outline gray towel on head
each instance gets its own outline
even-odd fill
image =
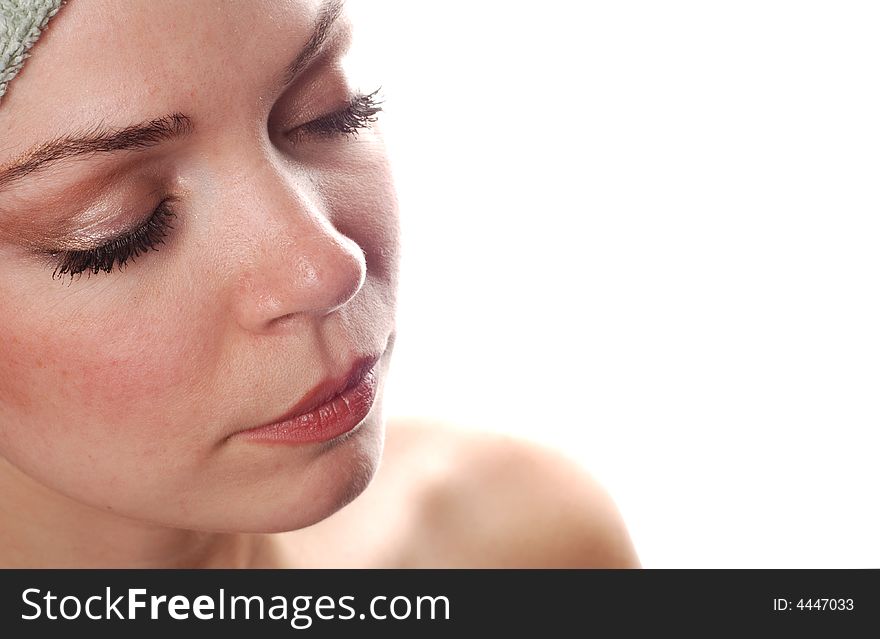
[[[0,99],[4,95],[10,82],[20,70],[32,47],[49,21],[58,11],[64,0],[0,0]]]

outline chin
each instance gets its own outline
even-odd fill
[[[384,440],[384,424],[380,414],[369,417],[356,429],[329,442],[314,445],[309,451],[310,458],[305,466],[293,460],[289,465],[274,463],[271,475],[233,491],[237,495],[225,494],[225,500],[193,526],[184,527],[217,532],[270,533],[286,532],[311,526],[334,514],[358,497],[369,485],[375,474],[381,459]],[[283,456],[287,452],[282,444],[261,452]]]

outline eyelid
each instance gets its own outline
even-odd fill
[[[84,272],[96,274],[101,271],[108,273],[115,268],[122,268],[129,262],[152,250],[158,250],[158,245],[164,244],[169,231],[173,230],[176,214],[169,206],[175,199],[167,196],[157,205],[146,219],[132,229],[116,234],[96,246],[84,249],[53,251],[49,253],[54,266],[52,278],[61,277],[65,275],[76,276]]]
[[[132,233],[145,224],[163,202],[170,199],[161,196],[161,191],[152,190],[141,199],[141,194],[124,195],[114,198],[112,202],[99,203],[95,206],[84,211],[71,218],[67,224],[63,235],[56,235],[49,250],[44,244],[43,252],[54,253],[90,250],[101,246],[109,242]],[[132,206],[133,201],[141,202],[146,201],[147,205]]]
[[[359,92],[352,95],[346,104],[337,109],[313,118],[294,127],[287,132],[286,136],[294,142],[301,142],[306,135],[329,136],[340,134],[355,135],[361,130],[367,128],[377,121],[377,116],[382,110],[383,101],[380,95],[381,87],[369,93]]]

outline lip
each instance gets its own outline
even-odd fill
[[[236,433],[232,438],[258,442],[288,444],[325,442],[351,431],[358,427],[368,415],[375,401],[378,383],[376,368],[380,356],[367,356],[356,359],[345,375],[324,380],[310,390],[291,408],[273,422]]]

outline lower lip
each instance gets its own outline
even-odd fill
[[[378,381],[374,367],[370,369],[359,383],[336,397],[329,402],[309,412],[291,419],[239,433],[235,438],[256,442],[287,444],[299,444],[325,442],[355,430],[367,417],[375,401]]]

